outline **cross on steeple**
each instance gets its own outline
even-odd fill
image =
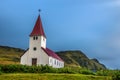
[[[39,14],[41,11],[41,9],[38,9]]]

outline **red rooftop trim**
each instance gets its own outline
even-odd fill
[[[31,32],[30,36],[42,36],[46,37],[42,26],[42,22],[40,16],[40,14],[38,17],[35,25],[32,32]]]
[[[57,59],[61,61],[63,61],[56,53],[51,50],[47,48],[46,49],[41,47],[47,54],[47,55]]]

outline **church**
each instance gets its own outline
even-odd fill
[[[35,65],[33,66],[45,65],[52,66],[54,68],[60,68],[64,67],[64,61],[54,52],[48,48],[46,46],[46,36],[44,32],[43,25],[42,27],[42,22],[40,16],[40,14],[37,19],[33,29],[30,35],[29,36],[29,48],[25,51],[23,55],[21,55],[21,57],[20,64],[24,65],[28,65],[30,66]]]

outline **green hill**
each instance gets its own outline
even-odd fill
[[[106,68],[103,64],[99,63],[100,62],[96,59],[89,59],[83,52],[79,51],[63,51],[59,52],[55,52],[65,61],[65,65],[70,66],[79,66],[94,70],[106,69]]]
[[[17,48],[10,47],[6,46],[0,46],[0,64],[19,64],[20,60],[20,56],[24,51],[24,50]]]
[[[84,67],[90,69],[94,69],[92,70],[96,69],[94,70],[99,69],[106,69],[106,68],[102,63],[101,65],[97,59],[89,59],[85,54],[80,51],[62,51],[60,52],[56,52],[64,61],[66,66],[79,66]],[[10,47],[6,46],[0,46],[0,64],[19,64],[20,62],[20,55],[24,53],[25,50],[17,48]]]

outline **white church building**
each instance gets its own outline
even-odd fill
[[[28,66],[37,65],[48,65],[53,67],[54,68],[60,68],[64,67],[64,62],[58,55],[48,48],[46,46],[46,37],[42,26],[42,22],[40,16],[41,15],[39,15],[36,22],[34,27],[29,37],[29,47],[23,55],[21,55],[21,58],[20,63],[23,65],[30,65]]]

